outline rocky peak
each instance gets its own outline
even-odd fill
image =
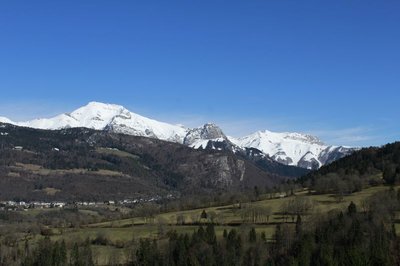
[[[184,144],[189,146],[200,140],[207,140],[222,139],[226,140],[227,138],[226,136],[220,128],[216,125],[212,123],[208,123],[200,127],[190,130],[187,134],[184,139]]]

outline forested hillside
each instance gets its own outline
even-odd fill
[[[255,186],[262,188],[275,186],[296,175],[296,168],[284,166],[272,161],[264,161],[262,167],[244,156],[227,151],[209,150],[196,150],[179,144],[143,137],[139,137],[80,128],[55,131],[26,128],[2,124],[0,130],[0,199],[33,200],[102,200],[144,197],[158,197],[211,193],[228,190],[233,191],[253,190]],[[302,168],[299,173],[305,172]]]
[[[372,147],[363,149],[348,156],[323,167],[316,171],[302,177],[299,181],[308,186],[312,186],[317,192],[336,192],[349,193],[360,190],[365,186],[381,184],[386,184],[391,185],[400,183],[400,141],[380,147]]]

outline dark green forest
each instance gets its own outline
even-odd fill
[[[321,167],[318,171],[312,172],[300,178],[299,181],[305,186],[313,188],[317,193],[334,193],[349,194],[353,192],[358,191],[365,187],[383,184],[390,185],[400,184],[400,142],[395,143],[389,144],[382,147],[372,147],[363,149],[352,154],[344,158],[338,160],[328,165]]]

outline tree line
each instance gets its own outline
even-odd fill
[[[299,179],[300,183],[314,190],[318,193],[335,193],[342,196],[348,194],[359,191],[365,187],[382,184],[393,185],[400,184],[400,141],[380,147],[375,147],[365,148],[350,155],[334,162],[306,175]]]

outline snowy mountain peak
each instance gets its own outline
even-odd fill
[[[88,104],[84,106],[79,108],[71,113],[71,115],[76,114],[74,115],[84,114],[88,115],[93,114],[91,115],[98,114],[115,114],[113,115],[120,113],[124,111],[128,111],[126,108],[120,105],[111,104],[96,102],[89,102]]]
[[[156,138],[169,141],[181,143],[186,135],[188,130],[183,127],[169,124],[150,119],[134,113],[120,105],[102,103],[98,102],[89,102],[88,104],[75,110],[70,113],[66,113],[50,118],[36,119],[31,121],[21,122],[12,122],[14,125],[43,129],[48,129],[53,130],[65,128],[71,128],[82,127],[100,130],[107,130],[119,133]],[[9,122],[11,121],[3,119],[3,122]]]
[[[307,142],[311,144],[315,144],[324,145],[324,143],[317,137],[312,135],[299,133],[284,133],[287,134],[285,138],[290,139]]]
[[[85,106],[81,107],[69,114],[64,114],[74,119],[79,123],[86,125],[86,127],[97,129],[102,129],[112,122],[115,117],[119,116],[123,116],[130,117],[130,112],[122,106],[119,105],[107,104],[96,102],[91,102]]]
[[[260,138],[264,138],[266,137],[270,139],[285,139],[297,141],[306,142],[312,144],[317,144],[324,145],[324,143],[317,137],[309,134],[305,134],[296,132],[284,132],[280,133],[274,132],[267,130],[263,130],[265,131],[259,131],[251,135],[255,135],[259,137]]]
[[[3,123],[13,124],[14,122],[9,119],[5,117],[1,117],[0,115],[0,122]]]
[[[105,128],[115,117],[123,115],[129,116],[129,111],[122,106],[119,105],[107,104],[96,102],[91,102],[86,105],[77,109],[70,113],[65,113],[52,118],[35,119],[31,121],[17,123],[19,125],[36,128],[45,129],[57,129],[75,127],[84,127],[101,130]]]
[[[351,153],[353,149],[348,149],[341,147],[333,146],[329,146],[325,144],[317,137],[308,134],[284,132],[285,133],[278,133],[265,130],[256,132],[248,136],[243,137],[236,140],[232,140],[235,144],[243,148],[255,148],[263,152],[274,160],[284,164],[298,166],[305,168],[314,169],[318,168],[328,162],[333,162],[332,158],[337,159]]]

